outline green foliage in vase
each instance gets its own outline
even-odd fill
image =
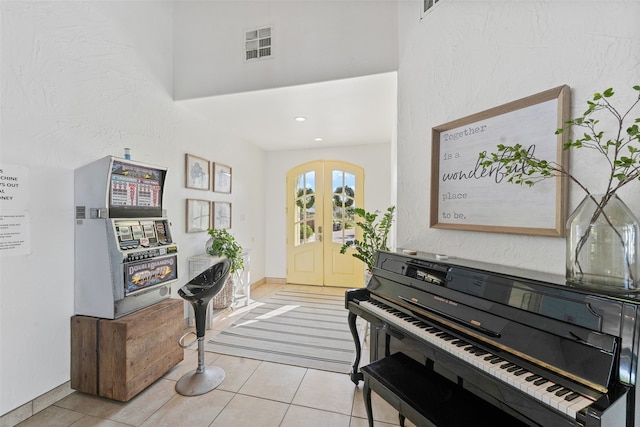
[[[543,179],[560,176],[565,176],[590,195],[597,193],[605,193],[604,205],[623,186],[640,178],[640,133],[639,129],[640,117],[634,119],[629,117],[632,111],[640,102],[640,84],[633,87],[639,95],[627,110],[619,110],[610,102],[615,93],[611,87],[600,93],[595,93],[592,100],[587,101],[588,107],[582,116],[566,121],[565,127],[556,130],[556,134],[561,134],[573,128],[575,138],[569,137],[563,145],[564,150],[584,148],[595,150],[602,155],[609,166],[609,173],[606,178],[607,186],[605,191],[591,191],[563,165],[536,157],[532,151],[520,144],[511,145],[497,144],[497,153],[479,153],[480,164],[484,167],[500,166],[508,182],[531,186]],[[602,111],[610,113],[617,123],[617,127],[612,133],[605,136],[604,131],[597,129],[600,121],[596,116]]]
[[[640,180],[640,117],[633,118],[631,113],[640,103],[640,84],[632,87],[639,94],[627,109],[616,108],[612,103],[614,92],[612,88],[594,94],[591,100],[587,100],[587,108],[582,115],[565,122],[565,127],[556,130],[556,136],[573,129],[573,137],[568,137],[563,145],[563,150],[584,149],[591,149],[602,155],[608,167],[605,191],[592,191],[564,165],[536,157],[533,150],[518,144],[510,146],[502,144],[497,145],[497,153],[479,153],[479,164],[484,167],[494,167],[504,174],[507,181],[515,184],[532,186],[543,179],[564,176],[581,188],[596,205],[590,221],[594,223],[602,215],[607,204],[620,188],[631,182]],[[606,133],[599,129],[600,120],[598,118],[600,113],[608,113],[610,117],[617,125],[612,132]],[[589,238],[590,228],[587,228],[575,247],[575,258],[577,263],[579,253]],[[615,230],[606,214],[603,219]],[[624,238],[618,234],[621,244],[624,245]],[[602,198],[595,197],[599,192],[603,194]],[[581,271],[579,263],[576,268]],[[626,263],[632,262],[627,258]]]
[[[372,271],[375,261],[376,254],[378,250],[390,251],[390,249],[387,245],[389,233],[392,225],[395,210],[395,206],[390,206],[379,220],[380,211],[368,212],[361,208],[352,208],[348,209],[348,213],[359,217],[362,220],[356,221],[356,225],[362,229],[362,240],[355,239],[344,243],[340,250],[340,254],[345,254],[349,247],[353,247],[355,251],[352,255],[356,258],[364,262],[368,270]]]
[[[230,233],[225,229],[208,229],[208,233],[212,238],[211,246],[208,250],[209,254],[213,256],[226,256],[231,262],[231,273],[244,268],[244,264],[242,256],[242,247]]]

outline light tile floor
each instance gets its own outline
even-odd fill
[[[197,353],[195,344],[186,350],[184,360],[144,391],[128,402],[124,403],[76,392],[69,395],[19,424],[18,427],[124,427],[129,426],[152,427],[368,427],[362,395],[362,382],[356,387],[350,380],[348,375],[206,352],[205,363],[223,368],[226,374],[224,382],[216,389],[201,396],[185,397],[175,392],[175,384],[180,377],[197,366]],[[372,401],[376,427],[398,426],[398,414],[392,407],[373,393]],[[210,338],[236,320],[241,309],[218,312],[205,339]],[[310,289],[295,285],[263,285],[252,291],[252,300],[264,300],[282,287]],[[314,287],[312,290],[344,295],[344,289]],[[406,427],[415,427],[408,420]]]

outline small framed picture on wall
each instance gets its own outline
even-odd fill
[[[207,231],[210,223],[210,202],[206,200],[191,199],[187,199],[186,204],[186,232],[189,233]]]
[[[229,166],[214,162],[213,167],[213,191],[221,193],[231,193],[232,181],[232,170],[230,166]]]
[[[227,202],[212,202],[213,218],[213,229],[231,229],[231,203]]]
[[[210,190],[210,163],[208,160],[189,154],[185,154],[186,162],[186,187],[191,188],[205,190]]]

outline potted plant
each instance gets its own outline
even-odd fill
[[[207,254],[214,256],[223,256],[227,258],[231,261],[231,268],[230,272],[233,273],[244,268],[244,265],[242,255],[242,246],[238,244],[235,238],[225,229],[208,229],[208,233],[210,237],[206,245]]]
[[[367,270],[370,274],[373,268],[377,251],[382,250],[386,251],[390,250],[387,245],[388,237],[393,221],[395,206],[390,206],[379,220],[380,211],[368,212],[361,208],[350,208],[347,212],[352,215],[359,217],[361,220],[356,221],[356,225],[362,230],[362,240],[355,239],[344,243],[340,250],[340,254],[345,254],[348,248],[352,247],[356,250],[351,255],[364,262]]]
[[[212,308],[216,309],[227,308],[233,303],[234,285],[234,272],[244,269],[244,261],[242,255],[243,248],[230,233],[225,229],[208,229],[208,233],[210,238],[206,243],[206,252],[212,256],[227,257],[231,262],[230,273],[224,287],[220,293],[212,299]]]
[[[640,230],[637,219],[616,194],[620,188],[640,178],[640,118],[631,118],[631,111],[640,104],[640,84],[633,87],[639,94],[628,109],[618,109],[611,103],[614,92],[611,88],[596,94],[587,103],[587,108],[583,115],[565,122],[566,127],[555,130],[558,135],[570,130],[574,129],[574,137],[569,137],[563,145],[564,150],[580,149],[585,148],[594,150],[603,157],[608,166],[604,181],[606,186],[604,191],[593,192],[565,166],[539,158],[520,144],[509,146],[498,144],[496,153],[488,155],[480,153],[480,162],[483,167],[502,166],[508,182],[532,186],[541,180],[561,176],[566,177],[585,192],[586,196],[567,221],[567,257],[566,262],[567,280],[572,283],[618,290],[628,294],[640,289],[639,276]],[[607,136],[600,128],[599,113],[608,113],[615,124]]]

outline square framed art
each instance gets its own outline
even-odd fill
[[[210,163],[208,160],[189,154],[185,154],[185,172],[186,170],[185,176],[186,180],[184,185],[188,188],[206,190],[210,190]]]
[[[210,225],[210,202],[206,200],[191,199],[187,199],[186,204],[186,232],[189,233],[207,231]]]
[[[231,229],[231,203],[227,202],[212,202],[213,218],[213,229]]]
[[[221,193],[231,193],[232,183],[232,168],[226,165],[218,163],[213,163],[213,191]]]

